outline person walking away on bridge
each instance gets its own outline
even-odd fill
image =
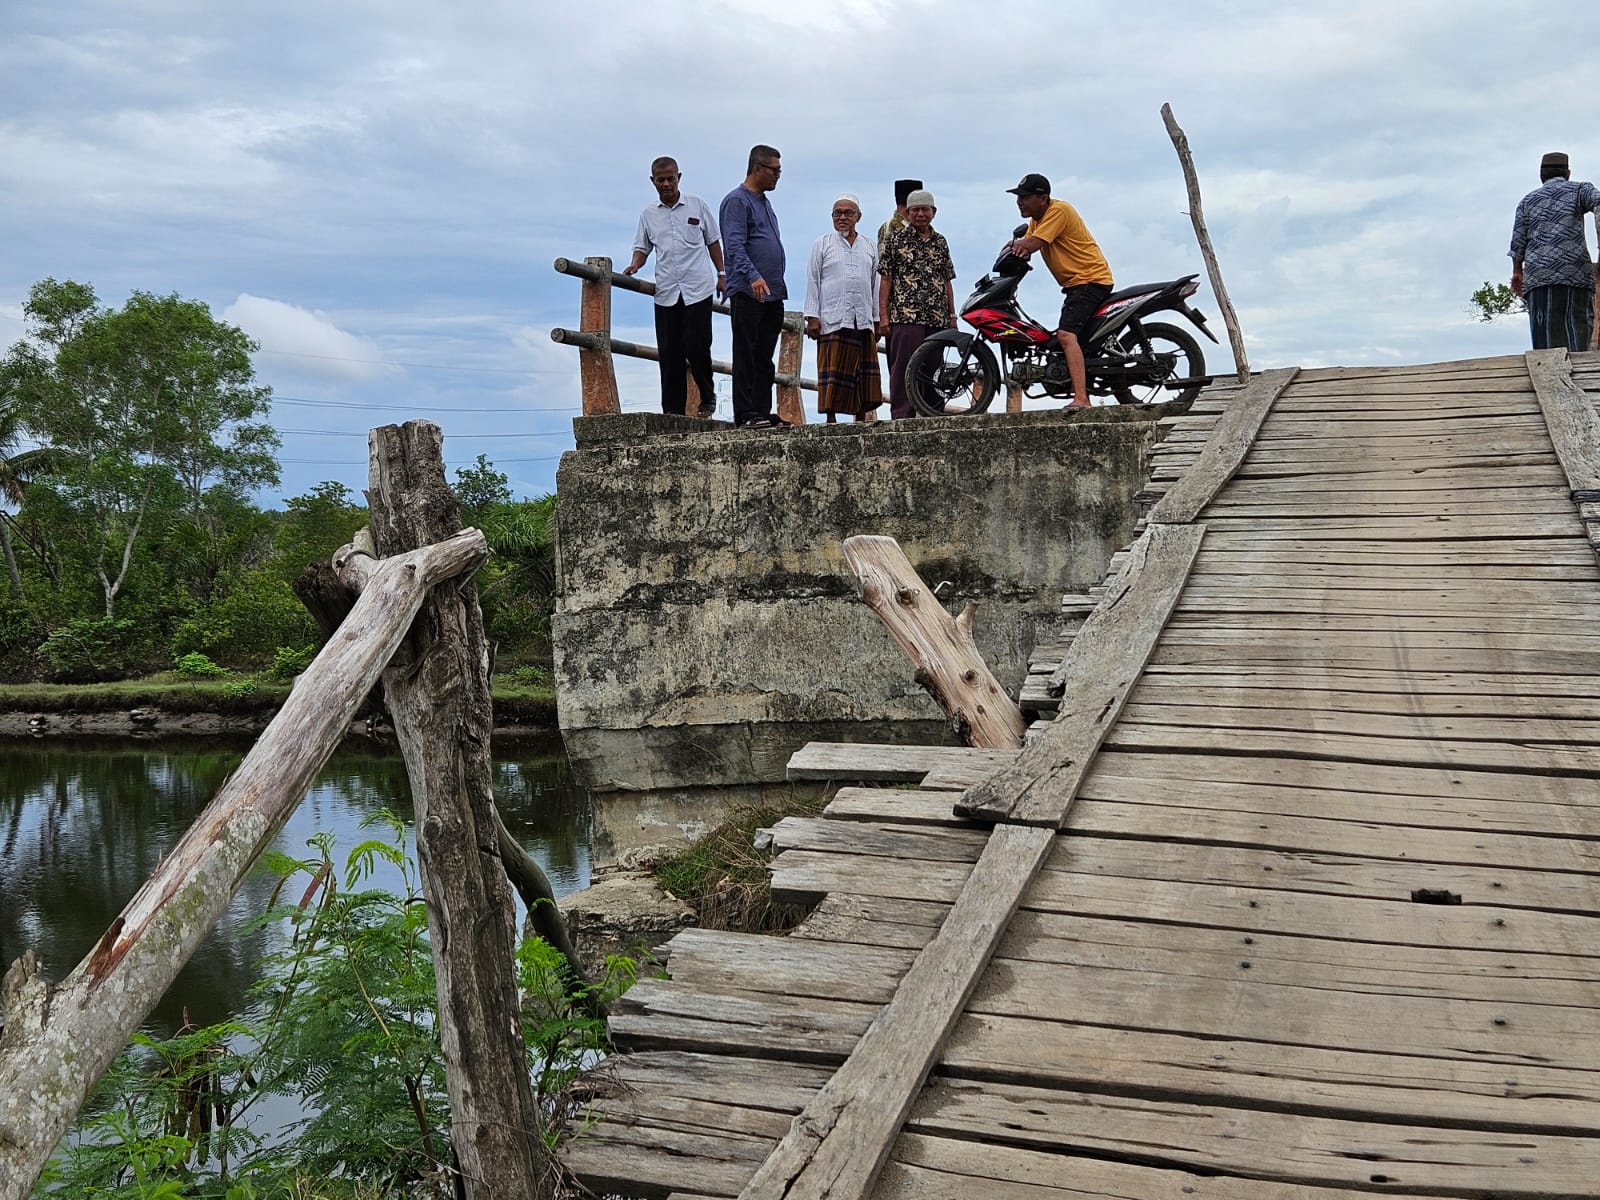
[[[848,414],[856,420],[870,419],[882,399],[876,347],[878,332],[876,317],[877,253],[873,240],[856,231],[861,215],[859,200],[851,193],[841,193],[833,202],[830,215],[834,229],[816,240],[809,254],[804,309],[807,335],[818,340],[818,410],[833,424],[838,414]]]
[[[952,283],[955,273],[948,243],[931,225],[937,208],[931,191],[918,188],[907,197],[907,225],[888,234],[885,245],[878,248],[880,277],[879,298],[879,322],[888,332],[891,416],[904,419],[916,415],[905,383],[906,366],[912,354],[929,335],[955,324],[955,305]]]
[[[1042,174],[1028,173],[1008,193],[1016,196],[1018,211],[1029,222],[1026,235],[1012,240],[1009,250],[1022,259],[1038,251],[1065,296],[1055,332],[1066,359],[1074,395],[1068,409],[1090,408],[1084,359],[1080,339],[1113,289],[1113,275],[1103,254],[1077,210],[1065,200],[1052,199],[1050,181]]]
[[[733,339],[733,396],[735,424],[745,428],[772,428],[781,424],[773,414],[774,354],[782,328],[786,291],[784,273],[786,264],[778,223],[766,194],[777,186],[782,169],[779,150],[759,143],[750,150],[746,178],[722,200],[719,213],[727,270],[726,289],[730,299]]]
[[[901,179],[895,181],[894,190],[896,207],[894,213],[880,227],[877,235],[876,246],[881,250],[891,232],[904,227],[908,224],[907,207],[907,199],[912,191],[923,189],[924,185],[922,180]]]
[[[642,268],[653,250],[656,256],[655,322],[661,383],[662,412],[680,415],[686,414],[688,376],[692,374],[699,397],[698,416],[709,417],[716,411],[712,366],[712,294],[724,287],[723,257],[717,220],[701,197],[680,191],[681,174],[674,158],[663,156],[652,161],[650,178],[660,201],[643,209],[634,240],[632,259],[622,272],[631,277]]]
[[[1572,351],[1589,350],[1596,284],[1600,267],[1590,262],[1583,227],[1584,213],[1600,210],[1600,189],[1590,182],[1571,182],[1567,153],[1545,153],[1540,164],[1541,186],[1523,198],[1516,208],[1509,254],[1512,259],[1511,289],[1524,298],[1529,316],[1533,349],[1564,347]]]

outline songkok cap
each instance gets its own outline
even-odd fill
[[[1543,155],[1540,165],[1542,169],[1552,169],[1564,170],[1569,169],[1569,159],[1567,154],[1562,152],[1551,152]]]
[[[896,205],[901,207],[907,203],[907,198],[911,192],[923,188],[923,181],[915,179],[901,179],[894,182]]]
[[[910,192],[905,201],[907,208],[925,205],[931,207],[936,207],[934,197],[930,190],[919,188]]]
[[[1024,176],[1014,188],[1006,189],[1008,193],[1020,196],[1027,195],[1049,195],[1051,188],[1050,181],[1043,175],[1036,173],[1029,173]]]
[[[843,192],[836,196],[832,203],[835,207],[842,201],[847,201],[859,211],[860,209],[860,202],[857,196],[851,193]]]

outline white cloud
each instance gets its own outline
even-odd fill
[[[261,352],[272,357],[296,374],[343,382],[367,382],[394,372],[382,362],[380,352],[372,342],[343,331],[326,315],[280,301],[243,293],[221,313],[222,319],[244,330],[260,344]]]

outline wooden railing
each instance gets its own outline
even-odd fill
[[[556,328],[550,332],[553,341],[579,348],[583,416],[611,414],[621,411],[612,355],[659,362],[658,348],[611,337],[611,292],[615,288],[654,297],[655,284],[613,271],[610,257],[598,256],[578,261],[566,258],[554,259],[555,271],[582,279],[579,330]],[[801,313],[786,311],[778,348],[776,380],[777,415],[789,424],[804,424],[805,416],[800,391],[817,391],[816,380],[800,377],[805,324]],[[686,412],[694,417],[702,400],[692,376],[688,379]],[[712,373],[732,376],[731,363],[713,360]],[[731,312],[726,303],[713,300],[713,311],[727,315]]]

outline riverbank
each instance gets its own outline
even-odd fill
[[[0,736],[198,734],[260,732],[270,721],[289,694],[292,684],[244,677],[196,680],[170,672],[141,679],[91,684],[0,684]],[[555,695],[552,686],[521,683],[509,676],[497,676],[491,681],[496,731],[553,731],[556,727]]]

